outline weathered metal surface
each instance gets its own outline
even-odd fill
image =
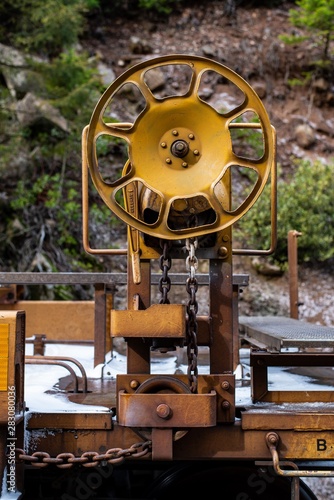
[[[302,367],[309,366],[314,368],[318,366],[327,367],[333,366],[334,362],[334,354],[325,352],[272,353],[263,351],[253,351],[250,357],[250,361],[252,376],[251,375],[252,398],[254,402],[260,401],[264,401],[280,403],[285,402],[330,402],[334,401],[334,390],[321,390],[320,385],[318,390],[313,391],[307,390],[287,390],[290,388],[286,388],[279,390],[270,390],[268,384],[268,369],[270,366],[289,367]]]
[[[66,411],[68,412],[45,412],[47,413],[32,412],[29,418],[27,425],[27,430],[40,429],[56,429],[61,430],[61,429],[84,430],[113,430],[112,413],[107,411],[105,413],[101,412],[92,413],[76,412]]]
[[[35,285],[46,284],[93,284],[101,283],[110,285],[127,284],[127,274],[114,272],[110,273],[83,273],[39,272],[0,272],[0,284],[10,284],[14,283],[19,284]],[[171,272],[169,275],[173,284],[177,285],[184,284],[187,277],[187,273],[177,273]],[[248,286],[248,275],[242,274],[235,274],[233,277],[233,284],[241,286]],[[209,275],[205,273],[199,273],[198,279],[199,284],[209,285]],[[155,273],[151,273],[151,284],[158,284],[162,274]]]
[[[186,430],[179,439],[173,439],[173,460],[198,460],[198,458],[214,460],[229,460],[233,459],[252,460],[270,460],[271,456],[266,444],[267,433],[276,429],[255,430],[251,429],[244,430],[239,421],[232,425],[218,425],[211,427],[198,427]],[[113,429],[78,429],[75,422],[72,429],[65,429],[61,423],[62,416],[60,412],[59,417],[59,428],[51,427],[49,432],[46,427],[42,433],[40,428],[26,430],[30,445],[27,452],[46,451],[52,456],[64,451],[80,456],[84,451],[93,450],[102,453],[113,447],[129,448],[134,443],[142,440],[138,435],[138,430],[133,428],[120,426],[115,422]],[[278,448],[280,460],[334,460],[334,431],[308,429],[299,431],[287,429],[277,431],[280,438],[280,444]],[[145,460],[152,460],[152,456],[145,456]]]
[[[285,348],[295,347],[304,349],[318,347],[324,348],[329,347],[334,347],[334,328],[315,324],[291,318],[279,316],[257,316],[249,317],[241,316],[239,319],[240,329],[241,333],[245,334],[245,339],[251,342],[253,338],[266,345],[268,350],[277,352]]]
[[[130,311],[120,310],[112,310],[110,313],[111,323],[110,321],[111,331],[112,337],[163,337],[167,338],[172,337],[185,337],[185,325],[186,321],[185,312],[185,306],[180,304],[155,304],[144,310],[134,310]]]
[[[121,425],[133,427],[146,427],[167,428],[190,427],[201,427],[214,426],[216,423],[216,394],[213,392],[209,394],[127,394],[120,391],[118,400],[119,407],[118,420]],[[162,406],[170,411],[166,411],[167,416],[164,418],[158,408]]]
[[[117,376],[116,394],[122,391],[131,394],[138,392],[144,393],[151,392],[159,393],[164,392],[174,392],[182,393],[187,392],[188,379],[187,375],[174,374],[173,376],[160,375],[136,374],[131,375],[125,374]],[[235,379],[234,375],[228,373],[220,375],[198,375],[198,394],[205,395],[213,391],[216,393],[216,417],[217,423],[230,423],[235,421]],[[184,385],[180,387],[177,386],[178,381]]]
[[[334,403],[318,403],[311,405],[307,403],[291,403],[279,406],[268,403],[246,407],[241,414],[242,427],[245,431],[250,430],[269,430],[273,429],[277,430],[310,431],[314,431],[325,432],[334,430]]]
[[[52,340],[56,339],[60,341],[65,340],[94,340],[94,301],[29,301],[21,300],[13,304],[1,304],[1,309],[5,311],[11,311],[24,310],[26,314],[26,335],[28,339],[36,334],[41,334],[45,335],[47,339]]]
[[[24,311],[0,311],[0,341],[1,345],[0,360],[1,381],[0,396],[0,424],[5,424],[9,425],[9,421],[11,422],[10,426],[15,434],[15,420],[21,417],[25,409],[24,398],[24,364],[25,342],[25,320],[26,316]],[[12,412],[9,415],[9,406]]]
[[[0,273],[0,285],[79,284],[92,285],[95,289],[94,302],[20,303],[4,304],[4,308],[24,308],[35,321],[30,335],[40,335],[40,354],[44,348],[42,336],[65,341],[95,341],[94,364],[104,364],[100,380],[87,380],[83,373],[84,392],[78,392],[78,380],[61,379],[59,386],[70,402],[86,405],[87,411],[31,412],[27,420],[25,432],[28,451],[18,453],[22,461],[41,468],[50,464],[64,468],[76,466],[92,467],[133,461],[220,461],[247,460],[273,464],[279,475],[282,462],[297,472],[297,465],[287,460],[334,460],[334,391],[271,391],[268,382],[268,367],[334,366],[334,354],[303,351],[315,347],[334,347],[334,329],[297,321],[291,318],[238,318],[238,299],[240,288],[248,285],[248,276],[233,274],[233,255],[267,255],[273,253],[276,242],[276,133],[259,98],[243,79],[224,66],[204,58],[184,56],[166,56],[131,67],[109,87],[95,108],[89,125],[83,133],[83,243],[86,251],[93,254],[127,255],[128,273]],[[128,225],[128,246],[123,249],[93,249],[89,241],[89,173],[104,202]],[[232,224],[241,218],[256,201],[271,177],[271,237],[269,250],[232,248]],[[229,113],[218,112],[198,97],[202,74],[209,70],[237,85],[245,99]],[[157,100],[146,83],[146,72],[164,65],[187,65],[192,75],[187,93]],[[129,145],[129,155],[120,178],[110,184],[102,178],[95,149],[97,138],[103,134],[124,139]],[[104,114],[114,95],[129,79],[141,92],[146,105],[133,123],[109,123]],[[240,331],[245,341],[263,351],[253,349],[250,358],[252,403],[237,407],[234,370],[239,366]],[[167,352],[181,346],[186,349],[187,374],[151,375],[152,352]],[[263,138],[263,152],[254,159],[236,154],[232,138],[234,129],[255,129]],[[124,337],[127,347],[127,373],[106,378],[105,353],[112,349],[111,337]],[[231,166],[247,169],[258,178],[242,202],[236,197]],[[5,385],[21,370],[22,339],[9,345]],[[127,285],[127,310],[113,310],[113,295],[118,285]],[[170,286],[181,285],[188,294],[188,305],[170,304]],[[208,286],[208,314],[198,315],[198,285]],[[198,374],[198,345],[208,348],[208,374]],[[189,273],[170,273],[171,259],[181,259]],[[161,303],[151,305],[152,285],[159,285]],[[208,260],[208,273],[198,273],[198,258]],[[19,408],[23,408],[22,374],[19,379]],[[159,260],[161,273],[153,272],[152,260]],[[248,111],[254,112],[257,123],[248,123]],[[290,346],[301,350],[295,353],[282,352]],[[0,299],[6,301],[9,287],[5,287]],[[104,406],[105,410],[93,411],[92,405]],[[298,482],[294,481],[293,492],[298,495]],[[115,201],[118,194],[126,203]],[[146,219],[146,209],[152,212]]]

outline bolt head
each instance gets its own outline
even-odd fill
[[[156,409],[156,412],[159,417],[163,419],[169,419],[172,415],[172,411],[170,407],[167,404],[163,403],[159,405],[158,405]]]

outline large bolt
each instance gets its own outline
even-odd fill
[[[228,249],[224,246],[220,246],[218,250],[218,253],[221,257],[226,258],[228,255]]]
[[[178,140],[174,142],[171,147],[171,151],[174,156],[181,158],[185,157],[188,153],[189,151],[189,147],[187,142],[183,140]]]
[[[139,381],[138,381],[134,379],[130,381],[130,386],[132,389],[136,389],[138,388],[140,384]]]
[[[169,419],[172,415],[172,411],[170,407],[166,404],[162,403],[163,404],[159,404],[156,409],[156,412],[159,417],[163,419]]]
[[[229,401],[225,400],[221,403],[221,405],[223,410],[227,410],[230,408],[230,404]]]
[[[222,389],[227,390],[230,388],[230,385],[228,381],[223,381],[221,384]]]

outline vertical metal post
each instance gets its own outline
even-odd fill
[[[290,318],[298,319],[299,315],[298,308],[299,304],[298,295],[298,263],[297,240],[298,236],[302,236],[302,233],[291,229],[288,233],[288,255],[289,277],[290,306]]]
[[[143,259],[140,261],[141,269],[141,282],[136,284],[134,283],[133,274],[133,269],[131,263],[131,253],[128,257],[128,288],[127,292],[128,298],[128,309],[134,309],[135,298],[138,298],[138,305],[139,309],[145,309],[150,306],[151,298],[151,263],[149,259]],[[138,334],[138,338],[124,338],[127,342],[127,373],[132,374],[137,373],[146,374],[150,374],[150,351],[151,343],[149,339],[143,339]],[[138,333],[140,333],[140,325],[138,325]]]
[[[209,273],[210,279],[209,289],[210,299],[210,308],[212,331],[212,337],[210,347],[210,373],[217,374],[225,372],[233,372],[234,364],[234,351],[233,344],[234,340],[233,333],[234,324],[233,317],[233,312],[231,305],[233,298],[232,254],[231,247],[231,228],[227,228],[224,232],[223,239],[223,244],[218,253],[224,258],[210,259]]]
[[[106,285],[102,283],[96,283],[95,286],[95,306],[94,313],[95,311],[94,326],[94,367],[105,362],[106,344]]]

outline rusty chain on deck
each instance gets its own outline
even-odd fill
[[[85,467],[95,467],[99,465],[105,465],[109,464],[116,465],[122,464],[127,458],[139,458],[144,456],[151,452],[151,441],[146,441],[133,444],[128,449],[116,448],[112,448],[102,455],[97,452],[91,451],[84,452],[80,457],[76,457],[73,453],[60,453],[55,457],[51,457],[49,453],[41,451],[37,451],[29,455],[25,453],[23,449],[16,448],[17,460],[20,461],[26,462],[35,467],[41,468],[46,467],[49,465],[55,465],[59,468],[63,469],[72,467],[79,464]]]

